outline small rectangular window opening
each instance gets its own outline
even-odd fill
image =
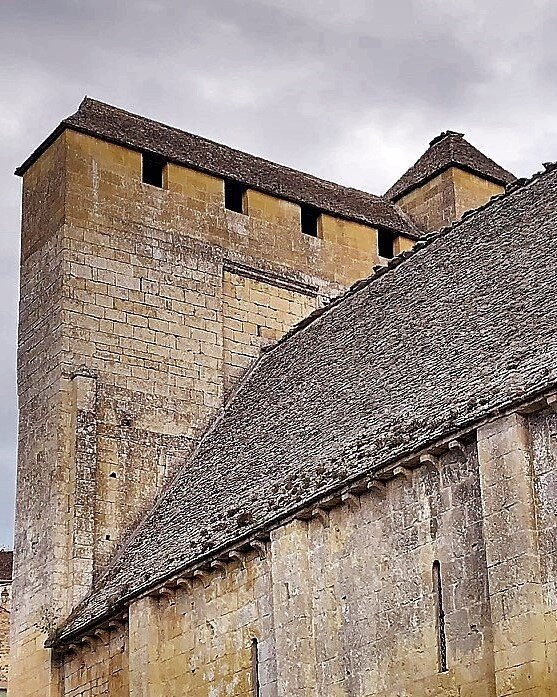
[[[251,645],[251,660],[252,682],[252,693],[254,697],[260,697],[259,667],[259,653],[258,640],[254,638]]]
[[[238,213],[247,214],[245,202],[247,188],[243,184],[230,180],[225,180],[224,184],[225,196],[225,208]]]
[[[394,244],[395,238],[394,234],[387,230],[379,229],[377,235],[378,233],[378,255],[384,258],[393,258],[395,254],[394,253]]]
[[[164,159],[154,155],[143,153],[142,158],[142,181],[147,184],[163,189],[164,171],[167,162]]]
[[[433,580],[433,588],[436,612],[436,623],[438,646],[438,669],[440,673],[448,671],[446,634],[445,631],[445,616],[443,606],[443,594],[440,561],[434,561],[432,570]]]
[[[319,229],[319,220],[321,214],[319,210],[310,206],[301,205],[301,227],[302,233],[309,236],[318,237]]]

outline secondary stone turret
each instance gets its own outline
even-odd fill
[[[450,130],[442,133],[431,141],[427,150],[384,195],[402,208],[419,228],[425,232],[436,230],[459,219],[464,212],[482,205],[493,196],[503,192],[506,185],[515,180],[514,176],[474,147],[465,139],[463,134]]]

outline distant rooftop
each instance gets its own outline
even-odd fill
[[[13,552],[0,550],[0,581],[6,581],[12,579],[13,566]]]
[[[234,149],[112,106],[102,102],[86,97],[75,114],[65,119],[16,171],[16,175],[22,175],[52,142],[67,128],[130,148],[160,156],[169,161],[213,175],[234,180],[252,188],[298,203],[308,204],[333,215],[376,227],[382,227],[415,239],[421,236],[410,219],[390,200],[352,188],[342,186]]]
[[[515,176],[478,150],[464,138],[464,134],[449,130],[441,133],[431,141],[427,150],[418,160],[386,193],[385,197],[394,202],[435,176],[452,166],[456,166],[500,184],[503,186],[515,180]]]

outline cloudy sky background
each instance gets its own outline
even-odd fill
[[[0,0],[0,366],[0,545],[11,546],[16,448],[16,389],[15,376],[20,196],[20,182],[11,172],[62,118],[74,111],[85,94],[288,165],[380,194],[422,153],[431,138],[444,129],[463,130],[471,142],[520,177],[538,170],[542,161],[557,160],[557,2],[537,0],[339,0]]]

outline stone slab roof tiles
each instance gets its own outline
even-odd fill
[[[396,201],[412,190],[443,171],[452,166],[457,166],[502,185],[506,185],[515,179],[514,175],[507,171],[474,147],[465,139],[463,134],[452,131],[445,131],[431,141],[428,149],[418,160],[386,193],[385,197],[391,200]]]
[[[0,581],[7,581],[12,579],[13,565],[13,551],[8,551],[0,550]]]
[[[557,169],[518,186],[425,242],[419,242],[415,252],[395,260],[372,280],[360,282],[346,295],[259,359],[196,451],[98,581],[95,589],[74,612],[58,638],[68,638],[122,607],[123,602],[179,572],[214,555],[364,473],[371,472],[497,412],[555,386],[557,379],[557,305],[554,298],[557,281]]]
[[[67,127],[133,149],[158,155],[169,161],[217,176],[232,179],[252,188],[295,202],[308,204],[333,215],[374,226],[383,227],[416,239],[420,236],[416,228],[403,211],[387,199],[327,181],[240,151],[89,98],[85,98],[76,113],[62,121],[58,127],[30,156],[15,172],[21,176],[57,136]]]

